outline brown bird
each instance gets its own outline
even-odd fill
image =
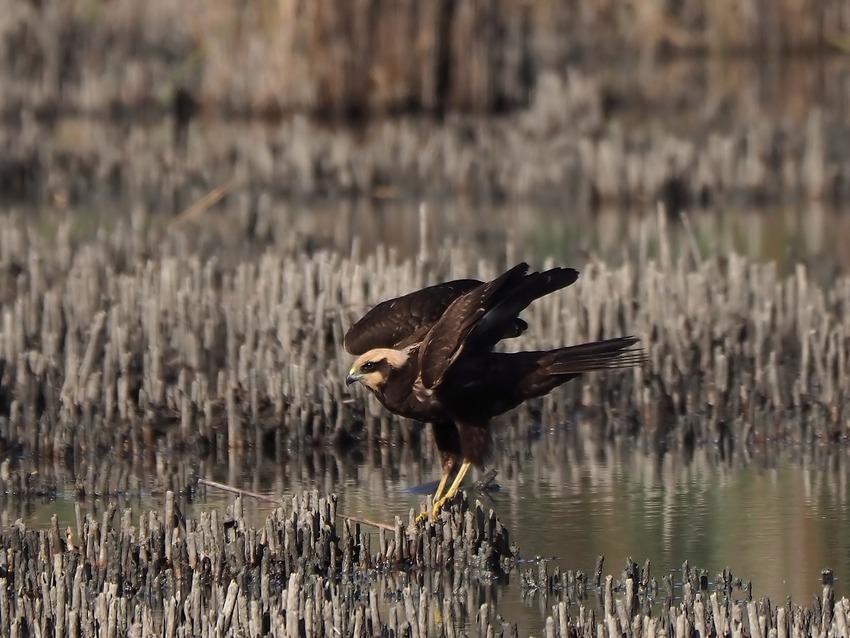
[[[346,377],[346,384],[359,382],[366,386],[389,412],[432,425],[435,442],[441,458],[442,476],[434,497],[434,518],[445,503],[455,496],[471,464],[480,468],[491,447],[490,419],[516,407],[528,399],[541,396],[585,372],[634,366],[644,360],[641,349],[628,349],[639,341],[630,336],[543,351],[495,352],[494,347],[503,339],[520,336],[529,326],[518,315],[535,300],[575,283],[579,273],[572,268],[555,268],[542,272],[529,272],[529,266],[522,262],[488,283],[468,278],[446,282],[379,303],[350,328],[344,338],[344,347],[350,354],[359,355]],[[450,473],[460,461],[457,477],[443,496]]]

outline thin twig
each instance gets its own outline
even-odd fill
[[[238,180],[234,178],[214,188],[192,204],[173,220],[169,225],[172,230],[180,227],[202,214],[219,201],[235,188],[238,184]]]
[[[272,503],[281,504],[281,499],[238,488],[227,484],[203,478],[198,479],[199,484],[236,494]],[[364,518],[350,516],[337,512],[337,516],[351,522],[363,524],[390,531],[395,531],[395,527],[382,522]]]
[[[281,499],[253,492],[215,481],[203,478],[198,479],[198,483],[221,490],[264,501],[274,503],[281,504]]]
[[[360,517],[353,517],[337,512],[337,516],[348,521],[367,525],[388,531],[395,531],[396,527],[382,522]]]

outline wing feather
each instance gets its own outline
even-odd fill
[[[360,355],[374,348],[387,348],[400,349],[421,341],[442,315],[448,306],[462,295],[483,283],[473,279],[461,279],[438,284],[391,299],[379,303],[348,329],[344,337],[343,344],[346,351],[354,355]]]
[[[420,368],[423,385],[430,389],[436,388],[454,363],[464,352],[489,352],[502,339],[510,335],[518,324],[527,325],[517,316],[536,299],[568,286],[576,281],[579,273],[572,268],[556,268],[541,272],[528,273],[529,264],[521,263],[486,284],[472,290],[460,297],[448,308],[429,334],[420,350]]]
[[[439,384],[445,373],[463,350],[463,345],[471,330],[493,304],[493,297],[503,288],[523,278],[529,267],[527,263],[520,263],[490,282],[475,288],[456,299],[446,310],[430,331],[420,351],[420,375],[425,388],[430,389]]]

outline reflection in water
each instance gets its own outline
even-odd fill
[[[837,595],[847,595],[846,577],[850,570],[850,540],[844,532],[850,523],[847,494],[848,452],[845,448],[737,448],[722,460],[719,450],[709,445],[690,454],[648,450],[631,440],[603,443],[594,436],[592,423],[547,426],[536,439],[512,442],[510,449],[500,448],[493,463],[501,491],[474,496],[491,507],[509,530],[523,558],[554,558],[548,567],[592,573],[598,555],[605,555],[605,573],[617,574],[629,556],[640,563],[649,558],[653,577],[659,580],[685,562],[708,571],[711,580],[728,565],[736,576],[752,580],[754,596],[806,603],[819,592],[820,569],[828,566],[837,572]],[[390,522],[396,515],[406,521],[412,509],[418,511],[424,499],[407,488],[439,478],[438,464],[420,459],[434,451],[415,452],[416,445],[356,449],[346,454],[322,450],[282,462],[249,454],[200,461],[192,470],[202,476],[272,496],[288,496],[305,488],[338,493],[343,513]],[[520,623],[520,634],[541,631],[553,599],[523,597],[516,572],[503,581],[472,588],[458,618],[474,619],[476,607],[488,599],[498,599],[500,612],[507,621]],[[72,490],[62,491],[62,484],[73,485],[73,468],[56,475],[60,495],[55,502],[6,502],[1,515],[4,526],[23,516],[30,526],[45,526],[54,513],[62,526],[76,526]],[[193,502],[180,504],[187,516],[196,516],[198,509],[223,508],[232,496],[208,489]],[[119,507],[133,507],[135,514],[148,507],[162,507],[162,499],[143,484],[141,497],[117,498]],[[259,524],[274,505],[246,498],[245,516]],[[106,500],[94,499],[80,504],[100,516]],[[404,585],[387,581],[383,586],[391,591]],[[157,473],[170,462],[159,458]]]

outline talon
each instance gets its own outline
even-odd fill
[[[448,499],[444,497],[436,502],[433,507],[432,514],[432,518],[436,520],[438,518],[443,506]]]
[[[434,504],[432,512],[432,518],[436,520],[443,508],[448,503],[454,499],[457,494],[457,490],[454,494],[445,496],[441,498]]]
[[[422,511],[415,519],[415,523],[418,524],[427,521],[428,517],[428,512],[426,511]]]
[[[435,502],[433,507],[432,516],[435,520],[438,516],[443,506],[454,498],[458,492],[461,484],[471,464],[469,461],[464,461],[460,468],[454,481],[444,496],[443,496]]]

